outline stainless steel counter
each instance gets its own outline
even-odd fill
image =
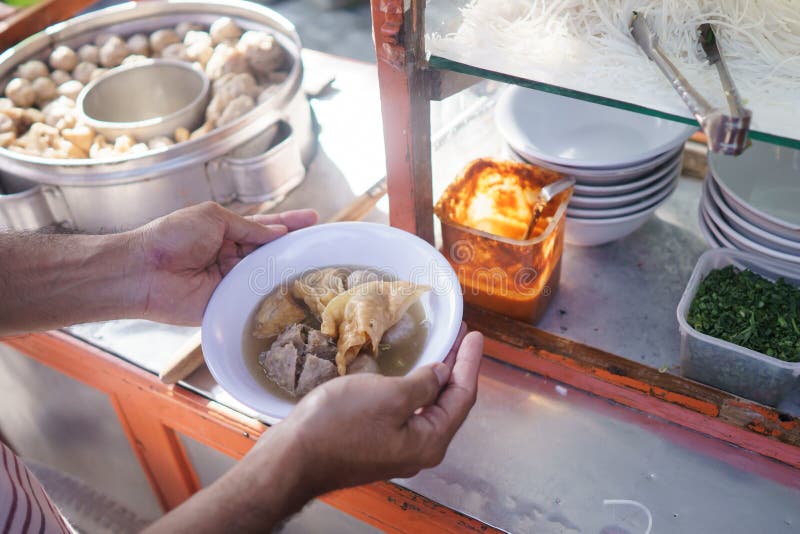
[[[482,370],[478,403],[455,440],[441,466],[399,483],[432,499],[512,532],[800,532],[800,472],[785,466],[624,407],[488,359]],[[680,345],[674,311],[696,259],[705,248],[696,221],[700,182],[682,178],[676,193],[643,228],[622,241],[599,248],[566,247],[560,291],[540,324],[543,329],[652,365],[676,370]],[[320,152],[304,182],[281,207],[313,206],[326,218],[378,179],[385,170],[375,67],[310,55],[306,59],[308,67],[335,71],[337,92],[312,104],[322,126]],[[72,327],[69,332],[154,373],[194,330],[138,321],[116,321]],[[490,114],[485,114],[451,137],[434,158],[434,197],[470,157],[501,154],[502,144],[493,129]],[[181,385],[231,408],[258,417],[223,392],[203,366]],[[472,97],[464,93],[434,107],[433,124],[441,124]],[[382,201],[369,219],[386,222],[386,201]]]

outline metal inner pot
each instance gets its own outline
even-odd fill
[[[185,62],[173,60],[152,59],[135,65],[119,67],[87,85],[81,93],[77,101],[77,106],[87,125],[110,139],[127,133],[139,141],[146,141],[158,136],[170,136],[179,126],[192,130],[202,123],[209,97],[210,82],[204,72]]]

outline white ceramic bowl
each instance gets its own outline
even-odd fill
[[[785,253],[800,255],[800,242],[788,239],[772,234],[749,222],[729,207],[725,202],[712,175],[708,174],[705,180],[704,189],[704,202],[712,202],[721,213],[724,220],[736,231],[755,242]]]
[[[726,238],[717,227],[709,215],[706,208],[705,204],[701,202],[699,212],[700,210],[701,219],[706,230],[709,231],[715,242],[717,247],[725,247],[735,249],[739,249],[735,245]]]
[[[714,227],[723,235],[726,240],[732,243],[738,249],[794,263],[800,263],[800,254],[788,254],[760,244],[742,235],[732,228],[722,216],[719,210],[715,204],[711,202],[708,196],[704,195],[701,200],[702,205],[708,218],[712,221],[712,232]],[[722,242],[724,239],[717,239]]]
[[[512,146],[507,143],[508,157],[562,173],[576,179],[577,185],[603,186],[623,185],[635,182],[657,169],[678,158],[682,157],[683,145],[673,150],[666,152],[646,161],[632,166],[607,169],[608,168],[599,169],[562,166],[532,157],[523,155]]]
[[[569,206],[575,208],[598,209],[608,209],[622,207],[632,205],[657,193],[673,181],[676,178],[678,171],[674,165],[670,172],[665,173],[656,181],[638,190],[628,193],[620,195],[596,196],[584,196],[574,193],[569,202]]]
[[[260,413],[280,420],[288,415],[296,403],[275,396],[261,386],[251,374],[244,361],[243,341],[250,328],[249,318],[262,299],[280,284],[310,269],[339,265],[367,266],[382,269],[401,279],[434,287],[420,301],[430,322],[428,334],[422,352],[414,368],[443,360],[455,341],[461,324],[463,308],[462,294],[456,274],[443,256],[431,245],[414,235],[389,226],[369,223],[347,222],[320,225],[291,233],[256,250],[241,261],[221,282],[213,294],[205,311],[202,326],[202,347],[206,364],[219,385],[237,400]]]
[[[719,248],[723,246],[716,238],[708,226],[705,220],[705,216],[703,208],[701,204],[698,208],[698,223],[700,231],[706,242],[710,247],[715,248]]]
[[[777,235],[790,239],[800,240],[800,157],[800,151],[767,143],[754,141],[744,153],[737,157],[709,154],[709,166],[728,205],[751,223]]]
[[[684,143],[697,127],[660,118],[517,86],[512,86],[499,99],[495,114],[495,121],[503,137],[525,157],[532,157],[560,165],[577,167],[618,168],[632,165],[649,160]]]
[[[573,196],[588,197],[602,197],[615,196],[629,194],[647,187],[657,181],[661,179],[682,165],[682,151],[655,169],[629,182],[613,185],[597,185],[575,184]]]
[[[622,217],[603,219],[593,219],[577,218],[568,216],[566,220],[566,227],[565,240],[572,245],[583,246],[597,246],[621,239],[632,233],[643,225],[652,215],[663,201],[641,211]]]
[[[592,209],[594,208],[578,208],[568,207],[567,212],[567,217],[573,217],[591,219],[608,219],[627,216],[644,210],[654,205],[658,205],[668,198],[671,193],[676,189],[679,177],[677,170],[670,178],[665,185],[655,193],[643,199],[631,204],[621,207]]]

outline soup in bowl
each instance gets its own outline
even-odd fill
[[[202,345],[206,363],[219,385],[238,401],[272,419],[284,418],[303,395],[325,382],[347,374],[370,372],[399,376],[425,364],[442,361],[457,337],[463,310],[461,290],[455,272],[442,255],[423,239],[389,226],[367,223],[331,223],[296,231],[262,247],[243,259],[222,281],[209,301],[202,324]]]

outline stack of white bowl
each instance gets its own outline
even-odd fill
[[[800,151],[767,143],[753,142],[752,146],[738,157],[723,156],[715,154],[709,155],[709,171],[705,181],[700,207],[700,228],[709,244],[714,247],[729,247],[800,264]]]
[[[495,115],[496,124],[509,146],[511,155],[533,164],[560,172],[575,178],[576,184],[567,212],[566,240],[573,245],[594,246],[621,239],[642,226],[675,189],[680,174],[684,142],[697,128],[659,118],[520,87],[511,87],[500,98]]]

